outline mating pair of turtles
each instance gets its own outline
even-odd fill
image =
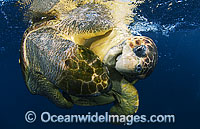
[[[87,0],[82,1],[76,0],[64,0],[52,1],[41,6],[36,0],[31,3],[30,8],[33,15],[32,20],[33,23],[30,28],[26,30],[22,40],[20,62],[27,87],[32,94],[36,94],[44,96],[57,105],[57,106],[65,108],[71,108],[74,104],[86,106],[107,104],[115,101],[115,105],[109,110],[113,114],[133,114],[137,111],[139,103],[137,91],[133,85],[138,79],[142,79],[149,75],[153,70],[157,61],[157,49],[154,43],[150,38],[142,36],[133,36],[126,26],[131,4],[127,2],[123,2],[119,0],[99,0],[95,1]],[[45,10],[40,10],[46,6]]]

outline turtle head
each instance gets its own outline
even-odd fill
[[[136,37],[129,38],[124,41],[119,45],[112,48],[109,53],[105,56],[104,60],[105,64],[109,65],[114,68],[123,75],[125,79],[131,82],[136,79],[142,79],[150,75],[155,67],[157,62],[157,58],[158,54],[157,53],[157,49],[155,44],[152,39],[142,36],[134,36]],[[110,56],[107,55],[112,55]]]
[[[142,36],[135,36],[137,37],[130,38],[123,42],[124,46],[123,44],[122,52],[116,59],[116,64],[115,66],[116,70],[120,72],[127,80],[132,81],[136,79],[142,79],[150,75],[155,67],[155,66],[157,62],[157,58],[158,54],[157,53],[157,49],[155,44],[152,39]]]

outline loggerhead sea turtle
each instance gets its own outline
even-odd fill
[[[37,0],[34,0],[30,7],[32,14],[32,26],[25,32],[21,47],[21,54],[20,61],[26,84],[29,90],[33,94],[38,94],[47,97],[59,107],[70,108],[74,104],[86,106],[101,105],[113,102],[116,102],[114,106],[110,109],[112,114],[133,114],[137,111],[139,103],[137,91],[133,85],[138,79],[146,78],[153,70],[157,61],[157,50],[153,41],[149,38],[142,36],[133,36],[126,26],[131,10],[130,3],[117,0],[98,0],[94,1],[90,0],[58,0],[52,1],[45,5],[48,7],[43,10]]]

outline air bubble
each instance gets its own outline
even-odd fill
[[[182,0],[175,0],[176,3],[180,3],[184,1]]]
[[[5,51],[5,47],[0,47],[0,54],[3,54]]]

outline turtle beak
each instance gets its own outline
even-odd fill
[[[115,66],[116,70],[120,72],[121,73],[137,73],[141,71],[140,63],[139,59],[128,45],[125,45],[123,48],[122,54],[117,57],[116,60],[116,64]]]
[[[133,73],[138,71],[140,71],[135,69],[137,69],[136,66],[138,66],[139,63],[137,57],[135,56],[126,55],[126,56],[121,55],[117,61],[116,64],[115,68],[117,68],[115,69],[121,73]]]

